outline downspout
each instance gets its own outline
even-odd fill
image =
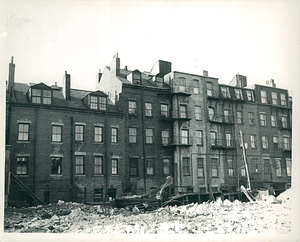
[[[180,132],[180,122],[179,117],[180,119],[179,103],[178,95],[176,95],[177,99],[177,114],[178,120],[177,118],[178,122],[177,120],[178,128],[178,154],[179,152],[178,157],[179,155],[178,162],[178,168],[180,181],[179,183],[180,189],[182,185],[182,176],[181,167],[182,169],[181,162],[181,147],[180,145],[181,141],[180,137],[181,139]]]
[[[105,201],[108,201],[108,182],[109,166],[108,145],[108,140],[109,134],[108,121],[107,108],[106,106],[105,115],[105,141],[104,139],[105,147],[105,154],[104,152],[105,160],[105,193],[106,193],[105,197]]]
[[[37,106],[35,106],[35,117],[34,134],[34,148],[33,165],[33,191],[34,195],[36,191],[36,157],[37,153],[36,153],[37,137],[37,133],[38,117]]]
[[[147,186],[146,179],[146,160],[145,143],[145,133],[146,131],[144,125],[145,127],[145,122],[144,105],[144,91],[145,87],[144,86],[141,90],[141,97],[142,105],[141,103],[142,119],[142,138],[143,142],[142,143],[143,147],[142,148],[143,156],[143,160],[144,176],[144,193],[146,193],[146,184]]]
[[[74,154],[73,149],[74,151],[73,140],[74,140],[73,137],[74,133],[73,135],[74,128],[73,117],[71,117],[70,119],[71,125],[69,126],[71,126],[70,149],[70,169],[71,173],[70,171],[71,176],[70,177],[71,193],[71,201],[74,201],[75,199],[74,182],[73,178],[74,170],[73,172],[74,167],[73,162],[73,152]]]

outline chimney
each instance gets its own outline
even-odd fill
[[[11,93],[13,92],[14,88],[14,84],[15,68],[15,64],[13,62],[13,55],[11,58],[11,63],[9,63],[9,70],[8,85],[8,92]]]
[[[118,56],[118,52],[117,54],[113,56],[113,60],[111,61],[110,70],[111,68],[111,73],[116,76],[119,76],[120,72],[120,58]]]
[[[99,71],[96,77],[97,79],[97,84],[99,84],[102,76],[101,69],[99,69]]]
[[[266,85],[269,86],[276,88],[276,83],[275,85],[274,79],[271,79],[266,81]]]
[[[66,70],[65,73],[64,77],[63,90],[63,94],[65,98],[65,99],[70,101],[71,99],[70,90],[71,78],[69,73],[68,75]]]
[[[203,75],[204,77],[208,77],[208,71],[204,70],[203,71]]]

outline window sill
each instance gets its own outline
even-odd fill
[[[197,146],[203,146],[203,144],[197,144]]]
[[[111,143],[111,145],[119,145],[119,143]]]
[[[120,175],[118,174],[113,174],[110,176],[114,177],[118,177]]]
[[[63,142],[57,142],[51,141],[51,144],[54,144],[52,145],[57,144],[63,144]]]
[[[21,177],[29,177],[29,175],[27,174],[16,174],[16,176]]]
[[[76,140],[75,139],[75,143],[84,143],[84,141]]]
[[[127,114],[131,117],[137,117],[137,114],[129,114],[131,113]]]
[[[87,175],[83,174],[75,174],[76,177],[85,177]]]
[[[103,144],[105,143],[101,142],[94,141],[94,144]]]
[[[104,174],[94,174],[94,177],[104,177]]]
[[[154,116],[146,116],[145,114],[145,118],[154,118]]]
[[[62,174],[50,174],[51,177],[62,177]]]
[[[30,141],[24,141],[18,140],[17,143],[30,143]]]

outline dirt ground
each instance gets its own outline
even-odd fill
[[[88,205],[76,203],[59,201],[58,203],[45,206],[38,206],[26,208],[9,208],[5,209],[4,220],[4,233],[72,233],[95,234],[258,234],[267,231],[279,234],[287,234],[291,233],[291,206],[290,191],[288,190],[275,199],[271,196],[259,201],[243,203],[237,200],[231,202],[227,200],[223,201],[219,198],[217,201],[198,204],[196,203],[180,206],[169,206],[149,212],[142,211],[136,208],[130,210],[113,208],[108,206],[95,205]]]

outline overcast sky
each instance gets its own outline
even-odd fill
[[[5,82],[8,78],[8,65],[12,55],[16,66],[16,82],[33,83],[43,82],[49,85],[57,84],[62,86],[64,72],[71,74],[72,88],[94,90],[98,71],[109,65],[114,54],[118,52],[121,62],[121,68],[128,66],[128,70],[150,71],[155,61],[164,60],[172,62],[172,70],[177,71],[202,74],[202,70],[207,70],[210,76],[219,78],[219,83],[228,84],[236,73],[247,76],[248,84],[265,84],[265,80],[274,79],[278,87],[292,90],[299,81],[300,1],[283,0],[247,1],[111,1],[74,0],[70,1],[20,1],[4,1],[0,2],[1,8],[1,50],[1,79]]]

